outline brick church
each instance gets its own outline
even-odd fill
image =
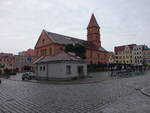
[[[93,13],[90,20],[90,21],[87,28],[87,40],[81,40],[81,39],[68,36],[65,36],[60,34],[49,32],[45,30],[43,30],[35,46],[35,54],[37,57],[46,56],[51,56],[55,55],[64,50],[65,45],[70,44],[80,44],[85,46],[86,47],[86,51],[85,56],[86,56],[85,61],[88,63],[108,63],[109,57],[109,52],[104,49],[101,44],[101,39],[100,28],[98,24],[94,15]]]

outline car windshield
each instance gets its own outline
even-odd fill
[[[31,72],[26,72],[23,74],[32,75],[34,74]]]

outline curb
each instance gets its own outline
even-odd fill
[[[150,89],[150,87],[145,88],[141,89],[141,93],[145,95],[146,96],[150,97],[150,93],[146,92],[147,89]]]
[[[21,82],[35,83],[44,84],[57,85],[73,85],[86,84],[94,84],[104,82],[102,81],[97,81],[99,80],[95,81],[91,81],[79,82],[71,82],[73,83],[69,82],[58,82],[60,81],[56,82],[58,81],[55,82],[51,81],[53,82],[49,81],[48,82],[46,81],[47,82],[43,81],[30,81],[32,80],[27,81],[17,80],[11,79],[7,79],[5,80],[9,80]]]

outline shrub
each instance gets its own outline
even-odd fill
[[[2,74],[2,70],[0,70],[0,74]]]
[[[12,73],[12,70],[7,68],[5,69],[4,70],[4,74],[8,75]]]
[[[65,52],[72,52],[76,54],[78,56],[84,59],[86,58],[85,55],[86,50],[85,46],[81,45],[82,44],[78,44],[72,45],[73,44],[69,44],[65,46]]]

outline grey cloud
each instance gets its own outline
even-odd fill
[[[90,18],[91,14],[94,12],[98,22],[101,27],[102,39],[102,43],[107,50],[112,50],[115,45],[131,43],[142,43],[149,44],[150,40],[149,38],[150,26],[150,7],[149,9],[150,1],[148,0],[114,0],[116,1],[108,0],[49,0],[0,0],[0,46],[0,52],[3,51],[16,53],[25,49],[29,48],[33,48],[43,28],[47,29],[49,31],[71,36],[74,36],[79,38],[86,39],[86,28]],[[141,41],[140,39],[144,39]],[[8,44],[8,46],[5,45]]]

